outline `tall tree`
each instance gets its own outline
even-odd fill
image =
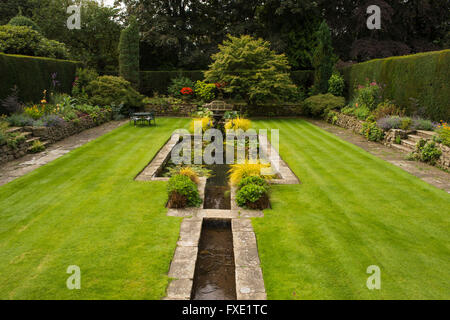
[[[331,39],[331,34],[327,24],[324,20],[320,26],[317,32],[317,36],[318,44],[314,51],[312,61],[314,69],[314,88],[317,93],[326,93],[328,90],[328,81],[331,77],[335,61],[333,49]]]
[[[139,89],[139,44],[140,40],[138,23],[135,17],[131,17],[130,22],[128,27],[124,29],[121,33],[119,45],[119,72],[122,77],[130,82],[136,88],[134,89]]]

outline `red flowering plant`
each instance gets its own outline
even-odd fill
[[[188,96],[193,95],[194,92],[192,88],[188,87],[185,87],[181,89],[180,92],[183,96]]]

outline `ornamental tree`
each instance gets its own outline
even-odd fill
[[[314,75],[314,91],[317,93],[327,93],[328,89],[328,82],[332,74],[335,60],[331,38],[331,34],[327,24],[324,20],[317,31],[318,44],[314,51],[313,56],[312,63],[315,70]]]
[[[292,82],[289,75],[290,66],[286,57],[284,54],[277,54],[270,49],[270,43],[261,39],[255,39],[248,35],[244,35],[240,37],[234,37],[228,34],[228,39],[224,41],[222,45],[219,45],[219,52],[212,56],[213,62],[210,66],[209,70],[205,72],[205,81],[214,83],[219,82],[225,83],[224,91],[234,96],[239,95],[249,104],[254,104],[276,100],[282,100],[287,98],[295,93],[296,87]]]

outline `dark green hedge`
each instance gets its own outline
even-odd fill
[[[385,97],[394,100],[397,105],[406,109],[408,114],[413,114],[423,108],[426,117],[436,121],[450,121],[450,49],[441,51],[422,53],[413,55],[373,60],[353,65],[342,69],[348,90],[348,99],[353,97],[355,87],[359,84],[363,84],[366,80],[364,79],[374,80],[386,86],[385,91]],[[419,103],[415,105],[410,98],[417,99]]]
[[[0,99],[3,99],[9,95],[12,87],[16,84],[19,89],[19,97],[22,102],[36,102],[41,100],[43,95],[43,90],[51,88],[51,74],[57,72],[57,79],[60,83],[58,91],[70,93],[75,76],[76,68],[81,66],[81,63],[72,61],[26,56],[0,54]]]
[[[154,91],[160,94],[167,94],[167,89],[171,83],[171,79],[181,76],[189,78],[193,81],[204,80],[203,71],[140,71],[140,92],[148,96],[153,96]]]

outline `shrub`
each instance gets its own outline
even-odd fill
[[[360,120],[366,120],[370,115],[370,110],[366,106],[362,106],[354,109],[353,114]]]
[[[399,129],[401,124],[402,120],[403,119],[398,116],[388,116],[390,117],[385,117],[378,120],[377,121],[377,126],[384,130],[385,131],[387,131],[391,129]]]
[[[203,81],[197,81],[195,85],[195,93],[197,97],[206,102],[211,102],[209,101],[215,100],[214,99],[216,95],[216,85],[212,83],[207,83]]]
[[[437,125],[430,120],[426,119],[418,118],[413,118],[412,121],[412,129],[416,130],[420,130],[433,131],[435,128],[436,130]]]
[[[34,55],[39,56],[60,59],[67,59],[69,55],[68,51],[65,45],[65,44],[59,42],[54,40],[49,40],[45,38],[42,38],[37,47]]]
[[[45,150],[45,147],[41,141],[37,140],[36,141],[35,140],[29,150],[32,153],[37,153],[41,152]]]
[[[267,182],[263,177],[259,176],[250,176],[242,179],[238,185],[239,190],[240,189],[245,186],[250,184],[255,185],[257,185],[263,187],[267,190],[269,189],[269,186]]]
[[[238,185],[241,181],[243,179],[247,177],[254,176],[260,176],[261,174],[261,170],[264,168],[270,168],[270,164],[263,164],[259,163],[253,164],[246,162],[248,163],[242,164],[235,164],[231,165],[231,169],[229,170],[230,176],[229,174],[230,183],[233,185]]]
[[[41,30],[39,26],[32,20],[31,19],[21,15],[20,15],[13,17],[8,24],[12,26],[23,26],[28,27],[32,29],[37,32],[41,33]]]
[[[11,133],[7,135],[7,141],[6,141],[8,146],[13,149],[17,149],[19,144],[20,144],[26,140],[26,137],[23,135],[19,133]]]
[[[137,21],[135,17],[131,17],[129,26],[122,30],[120,37],[119,44],[119,72],[120,76],[131,83],[135,89],[139,89],[139,44],[140,38],[139,33],[139,29]]]
[[[57,115],[44,115],[41,119],[40,117],[40,121],[42,121],[43,126],[48,127],[63,127],[67,124],[65,120],[59,116]]]
[[[239,95],[249,104],[253,105],[274,100],[283,100],[287,97],[295,93],[296,87],[292,82],[289,73],[290,67],[286,56],[277,54],[270,47],[270,43],[261,39],[255,39],[247,35],[243,35],[240,37],[234,37],[228,34],[228,38],[219,47],[219,52],[212,56],[213,63],[210,66],[209,70],[205,72],[205,81],[212,83],[225,83],[224,92],[233,96]]]
[[[395,104],[388,100],[387,100],[377,105],[379,106],[372,112],[372,114],[377,120],[383,118],[390,116],[403,116],[404,114],[404,110],[400,110]]]
[[[342,97],[336,97],[330,93],[325,94],[321,94],[309,97],[305,101],[306,106],[308,107],[312,115],[317,116],[325,116],[331,110],[338,109],[342,108],[345,104],[345,99]]]
[[[372,82],[366,81],[366,85],[358,85],[358,90],[357,88],[355,102],[361,107],[365,106],[371,111],[375,110],[378,105],[381,101],[382,98],[381,93],[381,88],[376,82]]]
[[[239,118],[231,119],[227,120],[225,124],[225,129],[228,130],[237,130],[242,129],[240,130],[246,131],[250,129],[251,127],[251,121],[242,117],[237,117]]]
[[[411,118],[407,117],[401,119],[400,129],[405,130],[409,130],[411,128],[412,122]]]
[[[372,141],[376,141],[374,142],[380,141],[384,138],[384,134],[383,130],[378,127],[376,122],[372,121],[367,121],[363,123],[363,126],[361,132],[366,138],[367,140]]]
[[[142,108],[144,105],[142,101],[144,97],[131,87],[131,83],[120,77],[110,76],[100,76],[95,80],[90,82],[86,88],[86,92],[90,98],[90,102],[95,105],[108,106],[114,103],[123,103],[126,108],[125,110]]]
[[[5,120],[10,124],[10,125],[15,127],[32,126],[33,124],[33,119],[30,117],[24,114],[14,114],[10,116]]]
[[[26,107],[24,110],[24,114],[29,117],[35,120],[39,119],[40,118],[44,115],[45,111],[45,108],[39,105],[34,105],[30,107]]]
[[[174,78],[171,80],[171,84],[168,88],[168,93],[173,96],[177,98],[181,98],[182,96],[181,90],[187,87],[191,88],[195,86],[194,85],[193,81],[188,78],[184,77],[176,77],[178,78]]]
[[[436,145],[434,141],[427,142],[426,140],[421,139],[417,144],[415,154],[417,159],[424,162],[429,163],[433,166],[439,158],[442,154],[442,151],[436,147]]]
[[[196,184],[188,177],[184,175],[174,175],[169,179],[168,186],[168,190],[169,198],[168,207],[171,208],[195,207],[199,206],[202,202],[199,195]]]
[[[244,186],[237,192],[236,197],[236,201],[239,206],[248,208],[253,209],[265,209],[269,207],[269,202],[266,188],[265,187],[253,184],[249,184]]]
[[[97,79],[99,75],[98,74],[96,70],[88,68],[77,68],[75,79],[73,83],[72,91],[72,95],[75,97],[83,97],[86,93],[86,88],[90,82],[91,82]]]
[[[328,93],[330,93],[334,95],[335,96],[342,96],[344,91],[345,85],[345,83],[343,78],[340,74],[334,73],[330,78],[328,82]]]
[[[441,123],[441,125],[437,128],[438,138],[440,139],[441,143],[445,145],[450,147],[450,126],[446,123]]]

